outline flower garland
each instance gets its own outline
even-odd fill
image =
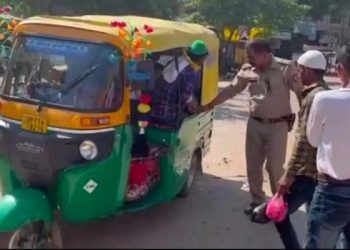
[[[15,20],[10,14],[12,10],[11,6],[5,6],[0,8],[0,57],[3,58],[8,59],[8,58],[10,54],[10,49],[12,42],[12,35],[15,28],[19,22],[19,21]]]
[[[154,32],[154,28],[149,25],[145,24],[142,29],[138,27],[135,27],[129,23],[122,21],[112,21],[111,26],[118,29],[118,35],[125,44],[124,55],[129,59],[128,66],[129,69],[133,68],[137,60],[146,59],[151,53],[149,49],[152,45],[151,41],[145,38],[141,31],[141,30],[145,31],[143,33],[149,34]],[[148,94],[142,94],[139,98],[139,104],[137,108],[140,114],[138,122],[138,125],[140,129],[139,134],[145,134],[145,129],[149,123],[148,115],[151,111],[152,97]]]
[[[126,46],[124,52],[125,56],[134,60],[141,59],[142,55],[144,55],[144,59],[151,53],[149,49],[152,45],[151,41],[150,41],[143,36],[139,28],[132,25],[123,21],[112,21],[111,26],[118,29],[118,35],[124,42]],[[148,34],[153,33],[154,29],[148,25],[144,25],[143,30]]]

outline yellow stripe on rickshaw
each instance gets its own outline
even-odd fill
[[[21,102],[11,101],[0,98],[0,112],[3,117],[21,122],[29,117],[35,117],[43,120],[46,126],[66,129],[87,130],[109,128],[125,124],[129,121],[130,112],[129,99],[126,95],[122,105],[118,111],[106,113],[83,113],[75,111],[70,111],[57,108],[45,107],[38,113],[38,105],[29,104]]]

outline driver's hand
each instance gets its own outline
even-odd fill
[[[29,83],[25,88],[28,96],[31,98],[35,97],[34,96],[34,85],[33,83]]]
[[[198,102],[196,100],[192,99],[191,101],[187,103],[187,108],[190,113],[194,114],[199,113],[198,111],[200,106]]]

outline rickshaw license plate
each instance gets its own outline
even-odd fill
[[[34,132],[41,133],[47,133],[47,121],[44,119],[39,117],[26,115],[25,117],[24,115],[22,122],[22,126],[21,124],[22,129]]]

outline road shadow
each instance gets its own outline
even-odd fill
[[[249,113],[247,110],[242,110],[244,107],[236,105],[227,102],[215,108],[215,120],[227,121],[238,120],[246,121],[248,119]]]
[[[252,224],[248,217],[244,215],[243,210],[250,200],[249,193],[242,189],[245,180],[228,180],[212,175],[204,174],[195,184],[188,198],[176,198],[172,202],[136,213],[129,213],[116,217],[92,223],[75,225],[61,222],[64,241],[64,248],[68,249],[81,248],[154,248],[218,248],[222,249],[237,248],[247,248],[251,249],[262,248],[272,248],[277,249],[282,247],[281,243],[272,223],[265,225]],[[298,212],[293,217],[296,224],[305,223],[305,216],[302,212]],[[6,248],[9,234],[0,234],[0,248]],[[304,230],[297,230],[300,234]]]

